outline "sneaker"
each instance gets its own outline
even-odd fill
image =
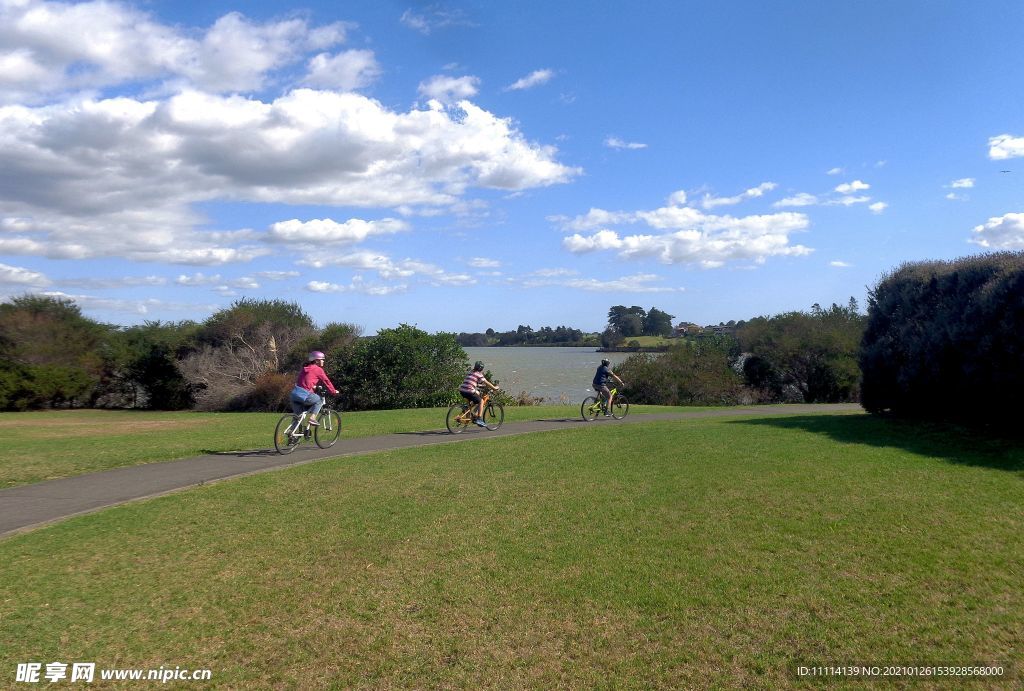
[[[483,420],[479,419],[477,419],[474,421],[477,426],[482,427],[486,427],[486,425]]]
[[[312,419],[308,421],[308,425],[312,427],[316,427],[319,426],[319,422]]]

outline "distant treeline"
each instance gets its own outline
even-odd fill
[[[202,322],[156,322],[125,328],[90,320],[71,299],[26,294],[0,304],[0,410],[22,410],[52,407],[140,407],[160,409],[284,410],[298,370],[310,349],[326,351],[328,374],[345,395],[350,410],[438,406],[451,401],[468,366],[464,347],[486,345],[618,345],[631,334],[664,333],[673,316],[656,309],[612,307],[605,332],[596,334],[565,326],[472,334],[429,333],[404,324],[364,338],[355,324],[332,323],[319,328],[296,302],[241,299]],[[862,401],[868,411],[940,419],[994,422],[1009,420],[1024,382],[1024,252],[1005,252],[950,261],[905,264],[881,280],[869,294],[868,314],[862,314],[856,301],[742,321],[721,329],[679,330],[665,354],[632,356],[616,370],[627,383],[625,392],[635,403],[684,404]]]
[[[546,326],[536,330],[527,325],[519,325],[515,331],[497,332],[492,327],[481,333],[459,333],[456,337],[457,342],[464,347],[513,346],[600,346],[600,338],[598,334],[584,332],[579,329],[563,326],[553,328]]]

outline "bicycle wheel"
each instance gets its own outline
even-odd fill
[[[623,419],[628,414],[629,404],[625,396],[619,395],[614,398],[611,413],[612,417],[619,420]]]
[[[318,447],[326,449],[332,447],[339,439],[341,432],[341,420],[340,415],[336,410],[324,408],[318,420],[320,426],[314,427],[314,439]]]
[[[296,437],[291,434],[295,423],[297,419],[295,415],[287,414],[280,418],[275,429],[274,440],[274,444],[277,451],[283,455],[288,454],[295,450],[302,438],[301,436]]]
[[[581,406],[581,416],[586,421],[593,421],[598,416],[598,399],[593,396],[585,398]]]
[[[489,402],[484,410],[483,420],[486,428],[491,431],[495,431],[503,424],[504,414],[503,406],[499,403]]]
[[[453,434],[458,434],[464,432],[469,423],[464,420],[459,419],[466,410],[465,406],[461,404],[454,404],[449,409],[446,418],[446,426],[449,432]]]

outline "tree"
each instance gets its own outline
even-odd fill
[[[672,320],[675,316],[653,307],[646,313],[643,326],[643,334],[650,336],[667,336],[671,334],[673,329],[672,324]]]
[[[380,330],[375,337],[359,341],[349,361],[328,368],[328,374],[347,397],[350,407],[356,409],[386,409],[427,407],[445,405],[452,400],[469,366],[465,351],[457,343],[454,334],[444,333],[430,334],[413,326],[402,324],[398,328]]]
[[[259,300],[243,299],[212,315],[197,332],[198,349],[181,363],[180,367],[193,388],[198,406],[204,409],[223,409],[231,400],[240,396],[268,373],[280,373],[282,368],[301,356],[301,347],[316,331],[313,321],[297,303],[275,300]]]
[[[643,335],[645,319],[647,315],[645,310],[638,306],[634,306],[627,308],[621,305],[617,305],[610,308],[608,315],[608,326],[626,337]]]
[[[816,303],[809,313],[792,312],[770,317],[759,317],[744,323],[736,334],[742,351],[752,354],[742,365],[749,386],[779,397],[806,402],[838,402],[858,399],[860,372],[857,361],[859,344],[864,331],[865,318],[854,310],[834,304],[826,310]]]
[[[105,353],[115,327],[99,323],[83,316],[79,307],[71,299],[25,294],[0,305],[0,382],[0,409],[20,409],[65,405],[70,406],[91,405],[103,392],[113,366]]]
[[[627,383],[626,392],[632,402],[668,405],[728,405],[738,403],[743,395],[742,381],[731,365],[735,348],[730,336],[679,342],[662,355],[639,354],[629,357],[615,372]]]

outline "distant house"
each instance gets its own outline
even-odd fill
[[[720,324],[718,325],[709,325],[703,328],[705,333],[712,333],[715,335],[731,335],[735,333],[736,327],[733,323],[733,325]]]
[[[680,323],[674,327],[672,337],[678,338],[697,335],[703,332],[703,328],[694,323]]]

